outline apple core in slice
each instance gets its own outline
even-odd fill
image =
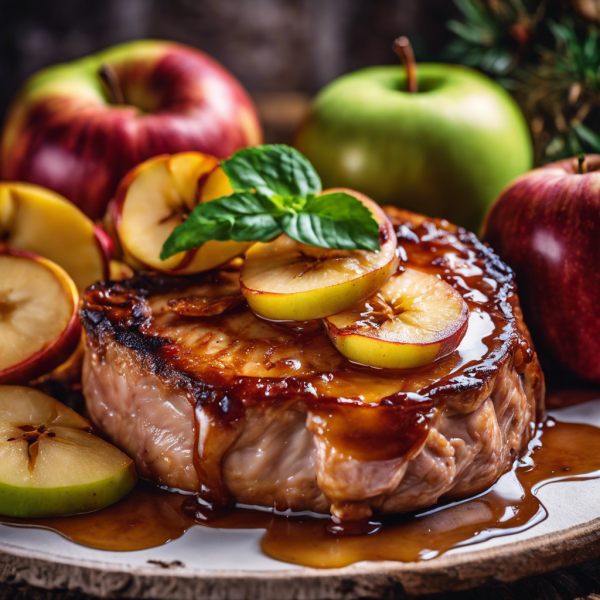
[[[0,384],[13,383],[25,383],[53,369],[72,354],[80,340],[81,328],[77,313],[79,300],[77,288],[65,271],[57,265],[43,258],[28,254],[12,251],[0,254]]]
[[[354,362],[374,367],[398,369],[417,368],[431,363],[455,349],[466,333],[469,311],[466,303],[458,291],[435,275],[425,273],[408,267],[404,272],[393,276],[376,294],[349,309],[326,318],[325,323],[330,339],[342,354]]]
[[[137,479],[132,460],[115,447],[86,431],[89,427],[87,420],[57,401],[33,389],[16,386],[0,386],[0,514],[12,517],[33,518],[75,514],[97,510],[117,501],[131,490]]]
[[[397,251],[397,239],[390,221],[379,206],[361,194],[347,190],[329,190],[349,193],[357,197],[369,208],[380,227],[381,246],[379,252],[335,250],[301,244],[283,234],[271,242],[254,244],[246,253],[246,259],[241,272],[240,280],[242,291],[253,311],[262,317],[273,320],[307,320],[321,318],[344,310],[369,296],[382,286],[397,269],[400,261]]]
[[[155,157],[134,168],[122,181],[117,191],[116,199],[112,204],[113,220],[125,260],[135,269],[148,268],[164,272],[175,272],[183,275],[206,271],[226,262],[243,252],[250,244],[231,241],[211,241],[194,250],[180,253],[165,260],[159,259],[163,244],[177,226],[183,222],[199,202],[204,202],[229,195],[233,192],[226,177],[218,165],[218,160],[214,157],[195,152],[186,152],[177,154]]]

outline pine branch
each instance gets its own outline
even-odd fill
[[[538,163],[587,151],[600,152],[600,117],[600,54],[599,31],[596,22],[580,18],[590,16],[589,2],[578,0],[562,6],[543,0],[454,0],[463,18],[448,23],[448,27],[456,35],[446,51],[446,58],[480,69],[494,77],[517,98],[529,119],[535,143]]]

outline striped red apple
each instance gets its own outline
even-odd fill
[[[600,155],[589,155],[557,162],[523,175],[506,188],[489,211],[483,227],[483,237],[515,271],[524,314],[538,350],[542,350],[579,377],[600,384],[600,313],[598,309],[600,294]]]
[[[192,150],[205,152],[223,159],[242,147],[260,143],[262,136],[255,108],[243,88],[228,71],[204,53],[183,45],[161,41],[137,41],[123,44],[68,64],[54,66],[41,72],[28,81],[15,99],[6,116],[0,147],[0,178],[36,183],[57,191],[80,207],[92,218],[101,218],[120,180],[132,167],[149,158],[161,154]]]

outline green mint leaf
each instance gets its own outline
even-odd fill
[[[301,212],[304,208],[307,202],[307,198],[304,198],[292,196],[273,196],[269,199],[278,206],[282,214],[285,212]]]
[[[162,248],[161,259],[166,259],[180,252],[192,250],[211,240],[257,241],[266,242],[284,232],[297,241],[305,244],[333,249],[378,251],[380,247],[378,226],[369,209],[353,196],[342,192],[337,192],[316,196],[321,190],[321,182],[313,167],[304,156],[292,148],[284,145],[266,145],[240,150],[221,164],[235,192],[231,195],[198,205],[186,220],[173,231]]]
[[[310,196],[301,211],[286,211],[281,219],[281,225],[284,232],[293,239],[304,244],[334,249],[343,249],[347,250],[360,249],[371,251],[378,251],[380,247],[378,223],[374,219],[370,210],[354,196],[341,192],[334,192],[318,196]]]
[[[282,214],[282,209],[268,198],[248,192],[235,192],[231,195],[199,204],[182,224],[175,228],[163,246],[160,257],[164,260],[180,252],[192,250],[211,240],[224,241],[228,240],[241,241],[269,241],[281,233],[281,228],[275,217]]]
[[[230,158],[220,163],[233,189],[237,191],[254,191],[269,198],[273,196],[306,198],[308,195],[320,192],[322,188],[320,179],[312,165],[300,152],[286,145],[276,144],[245,148],[237,152]]]

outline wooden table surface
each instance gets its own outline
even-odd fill
[[[600,600],[600,560],[595,560],[548,574],[543,576],[531,577],[509,585],[493,585],[468,591],[424,596],[420,596],[420,600],[577,600]],[[47,591],[24,587],[14,587],[8,584],[0,584],[0,600],[95,600],[94,597],[71,591]],[[395,590],[391,590],[380,600],[400,600],[408,597]]]
[[[421,600],[591,600],[600,600],[600,559],[598,559],[540,576],[531,577],[511,584],[493,584],[468,591],[421,596]],[[266,94],[254,96],[263,122],[265,133],[265,141],[269,143],[292,143],[294,127],[302,117],[308,107],[308,98],[301,94],[290,93],[288,94]],[[94,597],[74,591],[62,590],[48,591],[25,586],[13,586],[9,583],[0,583],[0,600],[94,600]],[[380,600],[399,600],[408,597],[400,591],[392,590]]]

